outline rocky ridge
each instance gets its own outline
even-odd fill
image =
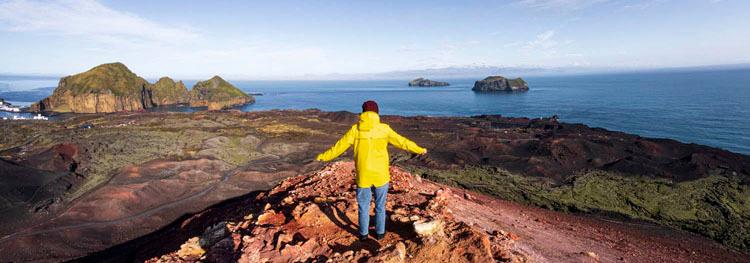
[[[254,99],[222,79],[221,81],[215,81],[216,76],[210,80],[198,83],[192,88],[201,90],[200,96],[194,96],[189,93],[182,82],[177,82],[167,77],[162,77],[154,85],[132,72],[122,63],[116,62],[97,66],[85,72],[62,78],[51,96],[31,105],[29,110],[36,112],[104,113],[124,111],[137,111],[160,106],[176,104],[189,103],[201,106],[209,106],[210,110],[219,109],[239,104],[252,103]],[[205,89],[205,83],[218,83],[217,88]]]
[[[184,104],[189,102],[188,91],[183,82],[181,81],[176,82],[172,79],[168,77],[162,77],[155,83],[149,87],[151,94],[153,104],[157,106],[179,104]]]
[[[472,90],[475,91],[489,92],[496,91],[526,91],[529,89],[527,84],[522,78],[510,79],[500,76],[490,76],[482,80],[476,81]]]
[[[434,81],[420,77],[409,82],[409,86],[427,87],[440,86],[447,86],[451,85],[447,82],[444,82]]]
[[[223,221],[207,228],[202,235],[189,238],[174,252],[153,258],[146,262],[186,262],[190,261],[229,262],[426,262],[434,261],[451,262],[528,262],[526,255],[513,248],[516,235],[502,230],[489,232],[476,226],[465,223],[446,206],[449,198],[455,198],[451,190],[428,182],[397,168],[391,168],[392,179],[387,208],[388,221],[386,238],[379,241],[372,239],[358,242],[356,232],[357,208],[354,187],[354,166],[352,162],[332,163],[319,171],[286,179],[271,190],[255,197],[255,205],[246,208],[246,216],[241,221]]]

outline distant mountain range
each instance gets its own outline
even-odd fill
[[[454,66],[450,67],[391,71],[375,73],[345,74],[338,74],[306,75],[299,78],[302,79],[400,79],[412,79],[416,77],[425,77],[449,79],[464,78],[483,78],[492,75],[501,75],[511,77],[569,74],[610,71],[612,70],[607,70],[578,67],[553,68],[533,67],[513,67],[491,66]]]
[[[679,67],[656,68],[612,67],[593,67],[579,66],[557,67],[523,67],[479,65],[455,66],[423,69],[403,70],[369,73],[346,73],[312,74],[292,76],[258,77],[245,77],[241,74],[230,74],[228,79],[237,80],[253,80],[257,79],[270,80],[357,80],[380,79],[413,79],[419,77],[450,79],[465,78],[482,78],[493,75],[501,75],[507,77],[522,77],[552,75],[589,74],[606,73],[647,72],[667,72],[717,70],[750,69],[750,63],[714,65]],[[3,87],[2,80],[21,80],[58,79],[59,77],[53,76],[12,74],[0,74],[0,91]]]
[[[532,76],[555,75],[587,74],[608,73],[645,72],[653,71],[657,72],[682,71],[721,70],[746,69],[750,68],[750,63],[743,64],[719,65],[662,68],[638,68],[616,67],[531,67],[511,67],[482,65],[464,66],[456,66],[436,68],[409,70],[401,70],[373,73],[347,74],[336,74],[306,75],[295,79],[325,80],[378,79],[412,79],[418,77],[425,77],[446,79],[469,78],[482,78],[494,75],[500,75],[508,77],[527,77]]]

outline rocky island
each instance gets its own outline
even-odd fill
[[[117,62],[97,66],[85,72],[62,78],[51,96],[31,105],[29,110],[35,112],[106,113],[124,111],[137,111],[159,106],[188,103],[199,106],[209,106],[209,109],[221,109],[229,105],[252,103],[254,100],[252,96],[248,95],[217,76],[206,82],[200,82],[194,86],[195,91],[188,92],[182,81],[176,82],[170,78],[162,77],[154,85],[129,70],[124,64]]]
[[[510,79],[500,76],[490,76],[484,79],[476,81],[472,90],[475,91],[485,92],[502,91],[526,91],[529,89],[527,84],[522,78]]]
[[[31,105],[29,110],[36,111],[85,113],[92,113],[141,110],[147,108],[153,107],[148,89],[150,83],[132,72],[123,63],[110,63],[97,66],[86,72],[62,78],[51,96]]]
[[[189,94],[190,104],[193,107],[208,107],[209,110],[216,110],[225,109],[230,107],[254,102],[254,98],[251,96],[246,94],[225,80],[218,76],[215,76],[210,79],[205,81],[201,81],[195,84]]]
[[[447,82],[445,82],[433,81],[428,79],[422,78],[418,78],[413,80],[408,83],[409,86],[427,87],[440,86],[447,86],[451,85]]]

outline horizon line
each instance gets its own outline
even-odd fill
[[[377,77],[377,75],[398,74],[405,74],[412,71],[420,71],[479,68],[492,68],[514,70],[537,70],[550,72],[532,72],[524,76],[529,77],[559,76],[570,75],[588,75],[645,72],[672,71],[711,70],[750,69],[750,62],[742,63],[712,64],[663,67],[597,67],[575,66],[546,67],[522,66],[460,65],[452,66],[416,69],[408,69],[363,73],[335,73],[311,74],[284,76],[238,76],[234,74],[227,75],[210,73],[205,76],[217,75],[230,80],[241,81],[257,81],[312,80],[386,80],[409,79],[421,77],[448,79],[459,79],[475,77],[473,73],[467,73],[463,76],[458,77],[454,76],[443,77],[437,76],[421,76],[415,75],[411,77]],[[0,77],[59,79],[63,77],[82,73],[61,74],[0,72]],[[174,77],[166,75],[143,75],[133,72],[144,79],[157,79],[163,77],[168,77],[178,80],[201,80],[207,77],[192,76],[188,77],[182,76]],[[474,74],[479,77],[487,74]],[[504,73],[496,73],[500,76]],[[554,70],[563,70],[556,72]]]

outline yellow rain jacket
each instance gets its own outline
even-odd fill
[[[354,156],[357,172],[356,184],[361,188],[365,188],[373,186],[378,187],[382,186],[390,181],[389,166],[389,157],[387,149],[388,143],[392,144],[397,147],[414,153],[421,154],[425,153],[426,149],[420,147],[415,143],[400,135],[391,129],[389,125],[380,122],[379,114],[371,111],[361,113],[359,122],[351,127],[341,139],[330,149],[318,155],[316,159],[320,161],[329,161],[334,159],[346,151],[350,146],[354,145]]]

